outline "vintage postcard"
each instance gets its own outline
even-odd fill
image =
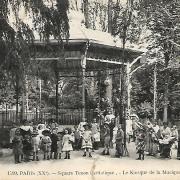
[[[0,180],[25,180],[30,179],[57,180],[103,180],[108,179],[112,180],[167,179],[180,179],[180,70],[180,0],[158,0],[154,1],[142,0],[15,0],[0,0]]]

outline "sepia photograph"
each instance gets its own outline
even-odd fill
[[[30,180],[34,179],[55,180],[118,180],[161,179],[166,180],[173,179],[180,180],[180,0],[0,0],[0,180]]]

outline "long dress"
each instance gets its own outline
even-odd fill
[[[110,128],[108,127],[105,128],[104,137],[104,146],[108,148],[109,148],[110,144]]]
[[[123,145],[124,137],[124,133],[122,129],[121,129],[117,131],[116,138],[116,155],[118,156],[122,156],[123,154]]]
[[[178,143],[177,154],[177,159],[179,159],[180,161],[180,139],[178,139]]]
[[[88,130],[86,132],[85,130],[82,136],[82,149],[88,148],[92,149],[92,132]]]
[[[156,139],[156,133],[154,132],[148,132],[146,138],[146,150],[149,154],[150,155],[156,155],[158,152],[158,144],[156,142],[157,137]]]
[[[63,136],[62,143],[63,146],[62,151],[64,152],[68,151],[72,151],[73,150],[72,145],[72,136],[68,134],[66,134]]]

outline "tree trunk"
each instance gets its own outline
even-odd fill
[[[56,121],[58,124],[58,113],[59,105],[58,102],[59,104],[58,97],[58,92],[59,86],[58,88],[59,84],[59,74],[57,66],[57,61],[56,64],[55,71],[56,85]]]
[[[89,4],[88,0],[83,0],[84,5],[83,8],[85,20],[85,24],[86,28],[90,28],[89,17]]]
[[[168,110],[168,82],[166,82],[165,86],[164,97],[164,101],[163,114],[163,121],[165,122],[169,121],[167,120],[168,116],[167,112]]]
[[[25,111],[24,107],[25,103],[25,96],[23,91],[22,95],[22,99],[21,112],[21,119],[22,121],[25,117]]]
[[[165,60],[165,66],[166,70],[165,79],[165,83],[164,96],[164,100],[163,115],[163,121],[166,122],[168,121],[168,93],[169,87],[168,89],[169,83],[169,78],[170,78],[168,69],[167,69],[170,59],[169,54],[167,53],[164,54]]]
[[[108,0],[108,33],[112,33],[112,0]]]
[[[15,89],[16,97],[16,123],[18,121],[18,117],[19,105],[19,79],[16,75],[16,91]]]

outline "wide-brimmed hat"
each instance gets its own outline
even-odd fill
[[[47,129],[46,129],[42,131],[42,134],[45,135],[50,134],[50,131]]]
[[[108,125],[109,127],[109,123],[108,122],[104,122],[104,125]]]
[[[88,123],[87,123],[82,126],[84,127],[89,127],[90,129],[91,125]]]

